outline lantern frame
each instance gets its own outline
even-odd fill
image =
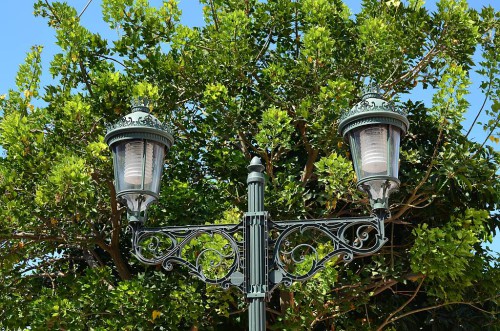
[[[220,286],[224,289],[235,287],[245,293],[248,304],[248,329],[254,331],[266,331],[266,301],[271,301],[271,293],[281,284],[287,286],[307,280],[329,265],[331,260],[349,262],[356,256],[368,256],[380,250],[387,240],[385,233],[385,220],[391,215],[387,207],[389,191],[384,192],[385,197],[382,202],[371,198],[373,210],[370,216],[326,219],[297,219],[271,221],[265,208],[264,197],[266,183],[265,168],[259,157],[254,157],[248,167],[247,187],[248,209],[238,224],[221,224],[145,227],[146,213],[128,213],[129,226],[132,236],[132,252],[143,264],[162,267],[170,272],[176,264],[186,267],[190,273],[205,283]],[[405,114],[396,110],[393,104],[382,100],[378,91],[364,94],[362,101],[343,117],[339,130],[346,139],[353,131],[372,125],[386,125],[400,131],[403,136],[409,127]],[[173,137],[169,128],[147,113],[142,106],[133,113],[126,116],[119,122],[109,127],[105,140],[111,148],[117,144],[136,140],[149,141],[164,145],[167,151],[173,143]],[[393,176],[372,176],[358,180],[358,187],[370,193],[370,185],[399,184],[399,180]],[[222,249],[211,246],[198,248],[194,257],[189,251],[201,236],[208,236],[226,242]],[[214,274],[207,271],[206,266],[225,269]],[[375,162],[376,166],[384,166],[382,162]],[[115,178],[119,175],[115,164]],[[117,197],[126,193],[119,191]],[[142,176],[146,175],[143,166]],[[323,242],[328,245],[317,246]],[[378,181],[374,184],[369,180]],[[294,267],[302,264],[301,268]]]
[[[143,221],[145,217],[141,215],[141,204],[148,198],[149,202],[144,207],[144,212],[148,205],[159,198],[159,182],[162,175],[163,164],[165,155],[174,143],[173,135],[169,126],[160,122],[157,118],[150,113],[151,105],[150,100],[143,98],[133,99],[131,108],[132,112],[124,116],[115,123],[107,125],[107,132],[104,139],[110,148],[113,154],[113,162],[115,179],[116,197],[127,206],[130,215],[136,220]],[[120,167],[115,150],[118,146],[127,144],[134,141],[139,141],[144,144],[141,151],[142,155],[136,157],[142,161],[142,171],[140,188],[136,189],[126,189],[120,188],[117,182],[125,182],[124,178],[125,174],[125,166],[120,173]],[[164,147],[164,153],[162,158],[156,162],[162,162],[160,171],[152,173],[159,178],[152,178],[152,181],[159,181],[155,191],[145,189],[145,149],[147,143],[152,143]],[[123,201],[127,199],[125,198],[135,196],[143,201],[138,201],[138,210],[131,209],[129,204]]]
[[[383,99],[380,88],[375,85],[370,85],[365,89],[360,101],[341,117],[338,131],[343,136],[345,141],[350,145],[351,153],[355,170],[358,177],[357,186],[359,190],[368,193],[371,205],[373,209],[388,209],[388,201],[389,195],[399,187],[400,182],[397,176],[399,165],[399,154],[401,138],[405,135],[409,127],[409,123],[406,112],[402,109],[395,106],[393,102],[387,101]],[[365,176],[361,167],[363,160],[361,151],[361,138],[356,141],[354,134],[364,129],[375,127],[387,127],[386,140],[384,145],[386,149],[385,160],[386,167],[385,174],[367,175]],[[381,196],[373,196],[373,190],[375,185],[380,185],[379,189],[383,191]],[[391,141],[395,132],[399,132],[399,136],[396,141]]]

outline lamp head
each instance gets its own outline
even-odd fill
[[[405,112],[395,107],[394,104],[383,99],[379,87],[375,85],[371,85],[365,90],[360,102],[342,116],[339,125],[339,131],[350,146],[354,166],[358,180],[357,187],[368,194],[373,209],[388,209],[388,196],[399,187],[400,182],[398,178],[399,162],[399,150],[401,137],[407,132],[409,125]]]
[[[169,127],[150,114],[150,103],[148,99],[141,98],[133,101],[132,106],[132,113],[126,115],[115,123],[107,126],[107,132],[104,139],[111,149],[113,154],[116,193],[118,199],[126,203],[131,220],[141,220],[148,206],[153,202],[158,199],[165,154],[170,148],[174,141],[172,133]]]

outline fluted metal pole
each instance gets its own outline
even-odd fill
[[[247,270],[246,270],[248,282],[247,289],[247,298],[249,302],[249,331],[266,331],[266,304],[265,300],[266,290],[265,277],[267,273],[266,253],[267,249],[266,230],[266,221],[264,215],[264,186],[265,178],[263,172],[264,168],[259,157],[254,157],[248,167],[249,174],[247,179],[248,189],[248,241],[248,252]]]

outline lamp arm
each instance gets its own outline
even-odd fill
[[[388,217],[388,212],[384,210],[379,210],[374,215],[367,217],[338,218],[334,219],[299,220],[269,222],[269,228],[270,237],[269,246],[272,251],[269,264],[269,282],[268,287],[271,291],[282,283],[289,287],[293,282],[304,281],[310,278],[325,267],[329,261],[342,255],[342,260],[348,263],[356,256],[366,256],[376,252],[386,243],[384,222]]]
[[[190,273],[206,283],[220,286],[224,289],[234,286],[240,289],[243,293],[247,293],[248,273],[246,262],[248,251],[248,230],[253,218],[259,215],[265,219],[267,247],[266,260],[266,297],[281,283],[289,287],[294,282],[307,280],[324,268],[334,257],[342,256],[343,262],[350,262],[356,256],[363,256],[373,254],[381,248],[386,241],[383,221],[389,216],[387,212],[381,210],[372,216],[364,217],[277,221],[273,222],[267,219],[267,213],[246,213],[243,221],[237,224],[206,225],[200,226],[173,226],[154,228],[146,228],[139,222],[132,222],[129,228],[132,232],[132,251],[139,261],[147,265],[160,265],[167,271],[173,270],[174,264],[184,265]]]
[[[160,265],[167,271],[172,271],[175,263],[187,267],[190,273],[206,283],[220,286],[225,289],[235,286],[244,292],[245,290],[242,271],[243,267],[243,252],[244,248],[242,223],[236,224],[231,224],[196,226],[173,226],[154,228],[142,227],[141,223],[135,222],[128,227],[132,232],[132,249],[134,254],[139,261],[147,265]]]

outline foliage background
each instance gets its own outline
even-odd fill
[[[0,224],[1,284],[0,325],[5,328],[60,329],[106,329],[245,328],[244,304],[236,293],[207,288],[181,271],[167,274],[156,268],[145,269],[131,258],[120,211],[115,208],[110,183],[111,165],[106,146],[102,142],[103,124],[127,113],[128,98],[135,93],[148,93],[158,101],[158,117],[174,124],[178,143],[169,155],[161,202],[156,209],[156,224],[177,223],[235,221],[240,210],[245,209],[244,180],[249,154],[259,154],[266,162],[269,179],[267,205],[275,218],[357,215],[367,213],[366,201],[355,190],[347,152],[336,133],[335,124],[340,112],[354,103],[364,75],[384,81],[388,94],[409,109],[412,126],[402,157],[402,190],[393,199],[393,219],[387,226],[391,242],[380,254],[328,270],[310,282],[279,291],[270,305],[269,327],[275,329],[412,329],[416,327],[497,328],[499,282],[498,259],[479,244],[490,239],[498,225],[498,153],[467,140],[466,111],[472,119],[483,99],[466,93],[477,89],[489,95],[479,127],[493,144],[498,137],[498,36],[498,12],[469,13],[463,2],[441,1],[436,16],[419,9],[420,1],[364,1],[365,9],[356,18],[341,10],[340,1],[269,2],[254,10],[248,2],[206,2],[206,29],[191,29],[174,22],[181,17],[173,2],[167,2],[164,12],[146,9],[142,0],[124,11],[121,6],[132,1],[103,1],[116,42],[113,46],[92,32],[105,31],[87,11],[81,26],[76,18],[79,10],[39,1],[36,12],[56,29],[58,49],[51,65],[40,66],[46,54],[35,47],[20,68],[15,87],[2,100],[1,144],[7,152],[0,166],[2,220]],[[482,61],[484,85],[474,88],[468,80],[471,63]],[[477,44],[481,44],[485,57],[472,56]],[[470,99],[480,99],[479,106],[471,107]],[[418,102],[431,94],[435,95],[424,104]]]

